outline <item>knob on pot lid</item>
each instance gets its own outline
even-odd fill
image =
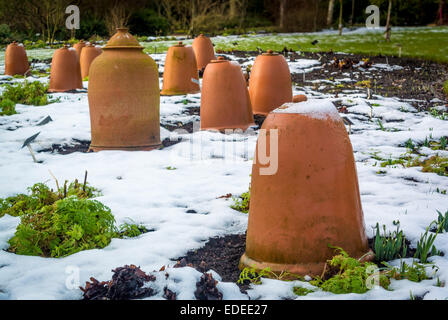
[[[104,49],[123,48],[136,48],[141,49],[143,48],[135,38],[128,32],[128,28],[117,28],[117,33],[113,35],[107,43]]]

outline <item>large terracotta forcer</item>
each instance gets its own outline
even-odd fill
[[[187,47],[181,41],[178,44],[170,47],[167,52],[164,69],[163,78],[163,85],[161,95],[179,95],[192,94],[200,92],[199,82],[199,78],[195,56],[192,47]]]
[[[89,75],[89,69],[91,64],[94,59],[102,53],[102,51],[100,47],[96,47],[95,45],[91,44],[88,45],[82,49],[81,54],[80,60],[81,72],[82,79],[83,79]]]
[[[82,50],[85,46],[86,48],[86,43],[82,40],[81,40],[77,43],[73,45],[75,46],[73,46],[75,49],[77,53],[79,58],[81,57]]]
[[[5,75],[12,75],[10,76],[19,75],[23,75],[27,74],[30,68],[26,52],[23,46],[14,41],[7,46],[5,54]]]
[[[286,271],[293,274],[314,276],[322,274],[326,261],[334,255],[334,250],[329,245],[344,248],[352,257],[359,258],[368,252],[368,245],[365,231],[356,170],[352,147],[343,122],[332,102],[321,102],[307,102],[286,104],[268,115],[261,128],[266,130],[267,138],[260,134],[257,144],[256,159],[252,169],[251,196],[245,253],[240,260],[240,268],[253,266],[257,269],[271,268],[273,272],[280,273]],[[275,142],[275,133],[272,129],[278,129],[278,166],[273,165],[268,173],[259,170],[270,166],[260,165],[258,151],[260,147],[272,158],[272,153],[276,153],[270,138]],[[262,141],[266,141],[266,149],[263,149]]]
[[[254,114],[259,114],[266,115],[273,110],[285,103],[292,101],[292,87],[291,76],[289,68],[285,58],[281,55],[273,53],[272,50],[268,50],[268,52],[258,56],[255,60],[253,67],[252,66],[249,82],[249,91]]]
[[[193,49],[195,54],[197,65],[198,70],[203,70],[211,60],[215,60],[216,58],[213,45],[210,39],[202,34],[195,38],[192,44]]]
[[[83,88],[82,84],[81,71],[78,56],[74,48],[70,48],[66,45],[63,47],[56,50],[53,55],[50,74],[49,92],[63,92]]]
[[[143,48],[133,36],[124,28],[118,28],[116,34],[111,38],[103,49],[103,53],[92,62],[89,72],[88,98],[90,111],[91,127],[91,141],[90,150],[96,151],[105,150],[151,150],[161,147],[160,134],[160,101],[158,71],[155,61],[148,55],[142,52]]]
[[[204,72],[201,96],[200,116],[201,124],[201,130],[211,130],[211,129],[223,131],[226,129],[240,129],[245,130],[254,124],[250,100],[244,76],[239,65],[226,60],[222,56],[217,60],[212,60],[207,66]]]

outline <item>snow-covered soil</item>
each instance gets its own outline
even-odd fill
[[[82,179],[86,169],[91,184],[101,190],[103,195],[98,199],[112,209],[118,223],[131,220],[156,230],[132,239],[115,239],[106,248],[85,251],[60,259],[16,255],[0,250],[0,299],[80,299],[83,293],[77,288],[93,277],[101,281],[110,279],[114,268],[128,264],[135,264],[147,272],[174,265],[173,259],[202,246],[209,237],[245,232],[248,216],[230,208],[231,201],[219,197],[228,193],[239,194],[248,190],[256,135],[224,134],[209,132],[182,133],[184,140],[173,146],[150,152],[105,151],[97,153],[74,153],[63,155],[44,152],[36,154],[40,164],[34,163],[27,149],[20,147],[28,136],[41,132],[32,146],[35,151],[47,148],[54,144],[74,144],[73,139],[90,140],[90,126],[87,93],[52,95],[61,98],[60,102],[41,107],[17,105],[18,115],[0,117],[0,198],[24,192],[28,186],[44,181],[54,188],[54,182],[50,172],[60,181]],[[398,219],[413,247],[425,229],[436,217],[436,209],[445,212],[448,208],[448,196],[435,191],[448,189],[448,178],[431,173],[423,173],[419,167],[410,168],[394,167],[380,168],[373,155],[396,159],[407,150],[401,146],[406,140],[423,141],[430,136],[435,139],[448,135],[448,123],[425,113],[418,113],[409,103],[390,97],[375,96],[367,101],[365,94],[345,92],[337,98],[314,91],[311,87],[294,88],[294,94],[304,93],[317,104],[319,100],[340,101],[348,107],[349,113],[345,115],[353,122],[351,139],[356,159],[367,234],[372,238],[375,223],[385,224],[389,230],[394,230],[393,221]],[[406,280],[392,281],[391,290],[375,289],[365,294],[335,295],[319,291],[299,299],[409,299],[411,294],[429,299],[448,299],[448,288],[436,286],[437,280],[448,282],[448,255],[429,258],[439,269],[434,279],[416,283]],[[262,285],[252,285],[247,294],[242,294],[235,283],[219,282],[218,289],[223,292],[224,299],[269,299],[298,298],[292,291],[293,286],[311,287],[307,282],[286,282],[264,279]],[[195,284],[202,274],[190,267],[176,269],[167,267],[170,277],[166,279],[163,272],[154,272],[158,280],[151,284],[159,293],[150,299],[162,299],[164,286],[177,293],[177,299],[194,299]],[[199,117],[188,113],[189,108],[200,107],[200,94],[183,97],[161,97],[161,124],[196,122],[197,129]],[[6,249],[8,240],[14,233],[20,218],[6,216],[0,219],[0,249]],[[290,64],[291,71],[302,73],[321,66],[319,61],[302,59]],[[438,235],[435,245],[440,250],[448,254],[448,233]],[[161,139],[177,135],[161,127]],[[49,114],[53,121],[43,126],[35,126]],[[154,55],[162,72],[164,54]],[[437,152],[427,148],[422,150],[429,156]],[[380,130],[378,119],[382,121],[385,130]],[[193,208],[197,214],[186,213]],[[437,151],[446,156],[448,152]],[[387,173],[378,174],[380,169]]]

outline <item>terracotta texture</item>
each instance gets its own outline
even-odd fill
[[[199,82],[199,78],[195,56],[192,47],[188,47],[180,42],[178,44],[173,46],[168,49],[165,62],[163,77],[163,87],[160,95],[179,95],[192,94],[200,92]]]
[[[64,47],[56,50],[53,55],[50,74],[49,92],[63,92],[71,90],[79,89],[83,88],[82,84],[80,64],[79,61],[78,56],[74,48],[70,48],[65,44]]]
[[[260,169],[268,166],[260,166],[258,158],[252,169],[251,196],[246,245],[246,251],[240,261],[240,268],[255,266],[258,270],[268,267],[275,272],[287,271],[294,274],[315,276],[322,274],[326,260],[334,256],[334,251],[328,245],[341,247],[354,257],[359,258],[368,252],[368,247],[359,192],[356,168],[351,144],[343,122],[332,104],[331,110],[319,114],[303,112],[299,113],[277,113],[279,109],[269,114],[263,124],[262,129],[278,129],[278,171],[272,175],[260,175]],[[273,134],[270,130],[266,140],[266,148],[268,154],[272,150],[269,136]],[[295,106],[299,112],[308,106],[308,102]],[[260,147],[260,136],[257,143],[256,156]]]
[[[201,130],[208,130],[213,129],[217,130],[234,129],[240,129],[245,130],[250,126],[254,125],[254,121],[248,92],[243,74],[239,65],[226,60],[222,56],[217,60],[212,60],[207,66],[204,73],[201,97],[200,117],[201,119]]]
[[[273,110],[285,103],[292,101],[292,85],[290,71],[284,56],[273,53],[270,49],[268,52],[257,57],[251,70],[249,82],[249,91],[254,114],[259,114],[266,115]]]
[[[143,53],[143,49],[135,38],[124,28],[118,28],[116,34],[111,38],[103,49],[103,53],[96,58],[90,66],[88,96],[89,103],[92,135],[90,150],[96,151],[105,150],[150,150],[160,147],[160,118],[159,114],[160,102],[158,71],[155,61],[148,55]]]
[[[30,68],[26,52],[23,46],[14,41],[14,42],[8,45],[6,49],[5,56],[5,75],[12,75],[10,76],[19,75],[24,75],[29,72]]]
[[[300,94],[298,95],[293,96],[292,102],[295,103],[304,102],[308,100],[306,96],[307,95]]]
[[[211,60],[215,60],[216,58],[213,45],[210,39],[202,34],[195,38],[192,44],[193,49],[195,54],[197,65],[198,70],[203,70]]]
[[[102,53],[101,47],[97,47],[92,44],[90,44],[83,48],[81,52],[80,62],[81,70],[81,75],[82,79],[83,79],[89,75],[89,69],[91,64],[94,59]]]
[[[85,46],[86,48],[86,43],[82,40],[81,39],[78,43],[74,44],[73,49],[74,47],[77,53],[79,58],[81,57],[82,50]]]

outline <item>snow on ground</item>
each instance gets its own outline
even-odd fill
[[[24,192],[28,186],[44,181],[53,187],[55,183],[50,172],[61,181],[81,179],[87,169],[90,183],[101,190],[103,195],[97,199],[111,208],[119,224],[129,219],[156,230],[132,239],[113,239],[111,244],[105,248],[85,251],[60,259],[16,255],[5,251],[0,251],[0,299],[81,299],[77,279],[81,285],[92,276],[101,281],[110,279],[114,268],[128,264],[138,265],[147,273],[166,265],[174,266],[173,259],[186,254],[189,250],[201,247],[209,237],[245,232],[248,216],[230,208],[231,201],[219,197],[228,193],[237,194],[247,191],[249,183],[256,136],[239,134],[226,135],[210,132],[181,133],[184,139],[181,143],[159,150],[148,152],[105,151],[97,153],[74,153],[67,155],[36,153],[40,164],[33,162],[26,148],[20,149],[24,140],[35,133],[41,132],[32,146],[37,151],[55,144],[71,144],[73,139],[90,140],[90,126],[87,93],[55,94],[61,102],[39,107],[17,105],[19,114],[0,118],[0,198]],[[422,142],[428,135],[437,138],[448,135],[448,122],[437,119],[428,114],[418,113],[409,103],[390,97],[374,96],[368,105],[365,95],[349,92],[340,94],[338,99],[315,91],[310,87],[294,88],[294,94],[306,93],[314,104],[321,99],[323,106],[340,99],[351,111],[346,116],[354,123],[351,138],[356,159],[367,234],[371,237],[376,223],[386,224],[389,230],[394,229],[393,220],[399,220],[408,238],[414,246],[420,235],[436,216],[436,210],[444,211],[448,209],[448,196],[435,191],[448,189],[448,179],[432,173],[422,173],[419,168],[382,167],[386,174],[377,174],[379,168],[372,155],[397,158],[407,150],[400,145],[410,138]],[[376,289],[364,294],[335,295],[319,291],[299,299],[410,299],[410,291],[415,296],[426,294],[425,299],[448,299],[448,288],[436,286],[436,278],[417,283],[405,280],[392,282],[392,291]],[[235,283],[220,282],[217,287],[224,293],[224,299],[269,299],[298,298],[292,292],[292,287],[298,285],[311,288],[307,282],[287,282],[265,279],[262,285],[252,285],[247,295],[241,293]],[[165,279],[163,272],[155,273],[158,281],[150,284],[160,292],[150,299],[161,299],[164,286],[176,292],[178,299],[194,299],[195,284],[202,275],[191,267],[174,269],[168,268],[169,278]],[[198,116],[188,114],[188,108],[200,106],[200,94],[176,97],[161,97],[161,123],[186,123],[199,120]],[[0,249],[6,249],[8,240],[14,233],[20,219],[7,216],[0,218]],[[437,275],[441,281],[448,282],[448,256],[430,258],[440,269]],[[321,66],[319,61],[303,59],[289,65],[295,70]],[[435,243],[438,248],[448,254],[448,234],[439,234]],[[35,126],[49,114],[53,121],[43,126]],[[154,55],[162,71],[164,54]],[[161,128],[162,139],[172,135],[167,129]],[[378,119],[382,121],[386,131],[379,130]],[[427,149],[428,156],[435,152]],[[198,213],[187,213],[191,209]]]

